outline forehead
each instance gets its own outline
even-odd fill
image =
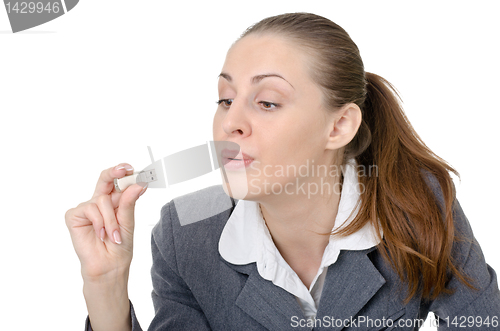
[[[270,72],[275,72],[283,76],[288,80],[298,81],[306,78],[306,61],[305,54],[295,45],[282,37],[271,35],[253,35],[251,34],[237,41],[228,51],[222,71],[228,73],[237,81],[241,79],[247,80],[250,77]]]

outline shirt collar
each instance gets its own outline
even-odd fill
[[[241,265],[256,262],[259,272],[263,278],[270,280],[281,278],[278,274],[288,273],[292,270],[284,261],[273,242],[260,210],[258,202],[246,200],[239,200],[224,228],[219,241],[219,252],[224,259],[233,264]],[[360,206],[357,202],[360,196],[360,187],[356,170],[357,165],[355,160],[351,159],[343,169],[344,177],[337,215],[335,221],[334,231],[350,224],[359,211]],[[364,250],[377,245],[380,241],[376,235],[376,231],[371,222],[367,222],[364,227],[352,234],[344,237],[330,236],[329,242],[324,253],[320,269],[335,262],[341,250]]]

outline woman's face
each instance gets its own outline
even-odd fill
[[[248,167],[239,169],[239,176],[246,176],[248,191],[245,199],[258,201],[265,196],[304,193],[307,189],[307,185],[317,174],[312,175],[312,168],[322,164],[329,166],[335,161],[332,150],[326,148],[333,126],[332,113],[325,110],[322,104],[322,93],[318,86],[311,80],[307,68],[307,58],[305,54],[284,39],[268,35],[248,35],[240,40],[229,50],[219,78],[218,87],[219,99],[223,101],[218,105],[213,124],[214,141],[230,141],[238,144],[245,155],[232,156],[236,158],[246,155],[253,159]],[[226,168],[226,173],[234,175],[237,171]]]

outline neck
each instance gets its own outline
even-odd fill
[[[300,259],[301,256],[319,263],[328,244],[330,235],[324,235],[330,233],[334,225],[340,199],[339,183],[342,181],[339,175],[329,181],[334,189],[329,190],[328,194],[318,194],[287,195],[271,196],[265,201],[260,202],[261,210],[265,221],[274,242],[284,259],[290,264],[290,259]],[[318,181],[318,187],[321,187]]]

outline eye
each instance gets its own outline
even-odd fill
[[[275,103],[264,101],[260,101],[259,104],[261,104],[263,108],[267,111],[275,110],[276,109],[280,107],[280,105]],[[229,108],[231,105],[233,101],[233,99],[221,99],[215,102],[219,105],[221,105],[221,103],[224,107]]]
[[[221,99],[215,102],[219,105],[223,104],[226,107],[230,107],[233,101],[233,99]]]
[[[275,103],[265,101],[261,101],[259,102],[263,107],[264,109],[269,110],[275,110],[275,109],[280,107],[280,105]]]

